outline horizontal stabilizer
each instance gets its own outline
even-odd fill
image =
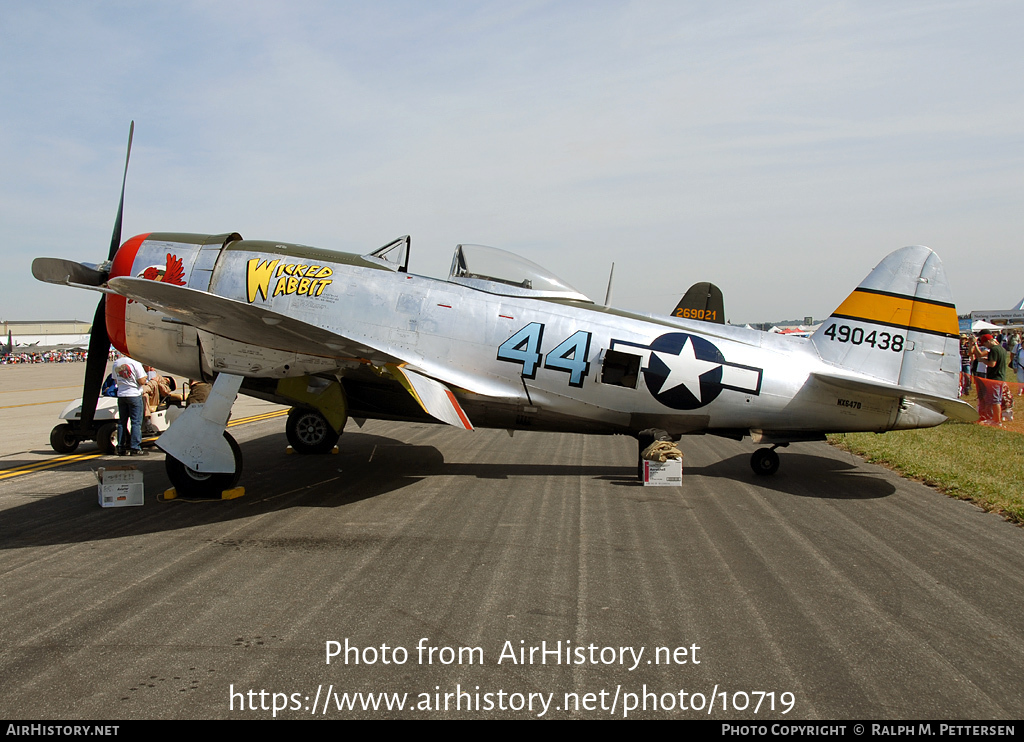
[[[821,383],[851,391],[883,396],[903,398],[936,411],[950,419],[965,422],[976,422],[979,414],[971,405],[958,399],[952,399],[931,394],[916,389],[833,373],[812,372],[811,376]]]

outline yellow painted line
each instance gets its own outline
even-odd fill
[[[959,336],[959,326],[955,308],[950,306],[903,296],[886,295],[857,289],[835,311],[832,315],[874,322],[937,334]]]
[[[21,475],[59,467],[70,464],[93,459],[105,455],[100,453],[92,453],[90,454],[70,455],[24,465],[6,470],[0,470],[0,480],[11,478]]]
[[[64,404],[73,401],[71,398],[67,400],[56,400],[48,402],[44,402],[28,403],[13,405],[0,406],[0,409],[9,409],[29,406],[33,406],[53,404]]]
[[[75,388],[79,389],[83,386],[80,384],[72,385],[44,388],[24,389],[14,389],[0,390],[0,393],[32,392],[60,389]]]
[[[69,454],[52,459],[47,459],[42,461],[25,464],[0,472],[1,473],[15,472],[21,470],[35,468],[41,465],[56,463],[56,464],[69,463],[82,459],[84,456],[97,455],[99,454]]]
[[[281,410],[271,412],[231,421],[227,425],[227,427],[233,427],[238,425],[270,419],[282,416],[288,414],[288,410]]]
[[[60,467],[105,456],[107,454],[97,453],[70,454],[14,467],[0,471],[0,480],[11,478],[21,475]],[[288,409],[238,419],[229,423],[228,427],[280,417],[288,413]],[[156,439],[150,438],[147,441]]]

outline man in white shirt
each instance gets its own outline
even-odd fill
[[[113,364],[113,375],[117,383],[119,417],[117,454],[121,456],[126,455],[144,455],[141,446],[142,423],[144,407],[143,388],[147,380],[147,373],[140,363],[124,355]],[[131,420],[130,435],[128,425],[129,418]]]

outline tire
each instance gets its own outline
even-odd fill
[[[234,459],[234,471],[230,473],[202,473],[191,469],[181,462],[168,454],[165,458],[165,470],[167,475],[179,496],[190,498],[220,498],[223,491],[231,489],[237,485],[242,471],[242,454],[239,446],[232,436],[225,432],[224,436],[230,445]]]
[[[291,409],[288,416],[286,427],[286,437],[294,451],[300,454],[325,454],[331,452],[339,439],[340,434],[335,432],[325,417],[318,411],[313,409],[296,407]]]
[[[762,448],[754,452],[751,457],[750,463],[751,467],[755,474],[764,476],[773,475],[777,472],[780,464],[780,460],[778,455],[773,449],[767,448]]]
[[[71,425],[65,423],[55,426],[50,433],[50,444],[54,451],[61,454],[69,454],[74,452],[77,448],[80,442],[78,438],[74,433]]]
[[[98,448],[103,454],[110,455],[115,454],[118,446],[118,424],[115,422],[108,422],[100,426],[97,432],[95,440]]]

